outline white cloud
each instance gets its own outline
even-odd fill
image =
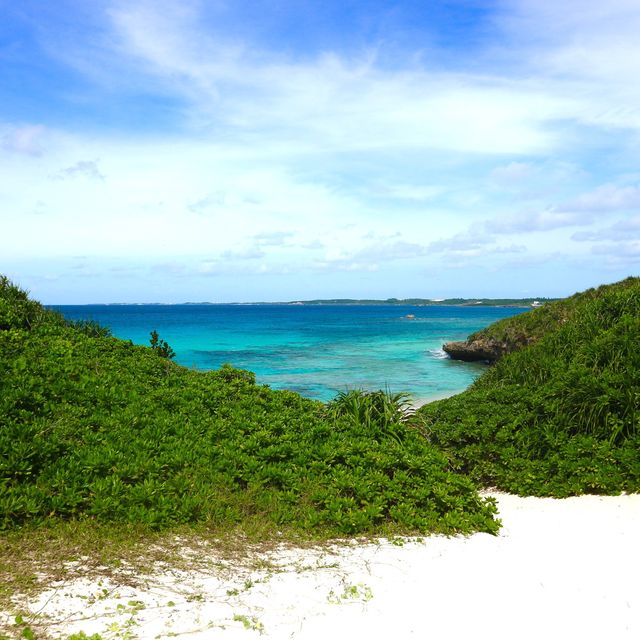
[[[579,226],[589,226],[594,224],[605,215],[634,210],[640,208],[640,188],[636,186],[620,186],[612,184],[605,184],[555,205],[548,206],[542,210],[530,210],[508,215],[497,216],[485,222],[484,227],[487,232],[495,234],[524,234],[544,232]],[[581,241],[592,240],[627,233],[635,228],[635,224],[622,219],[609,231],[580,231],[573,234],[570,239]]]
[[[613,184],[606,184],[600,186],[594,190],[584,194],[559,206],[563,209],[571,211],[600,212],[640,209],[640,187],[635,185],[625,186],[620,186]]]
[[[517,51],[516,57],[531,69],[529,74],[491,73],[475,74],[453,73],[438,68],[428,71],[409,65],[404,69],[385,70],[378,63],[374,47],[352,60],[329,52],[313,60],[288,59],[280,53],[255,49],[251,43],[232,40],[222,33],[203,29],[197,3],[118,3],[110,12],[117,52],[128,65],[134,60],[141,69],[165,81],[165,90],[176,92],[197,108],[194,123],[216,122],[248,135],[289,141],[305,147],[364,149],[395,146],[444,149],[468,152],[533,154],[549,151],[567,140],[555,123],[572,121],[590,125],[640,128],[639,89],[633,80],[640,48],[636,37],[640,27],[640,11],[621,1],[603,8],[588,0],[570,17],[564,4],[526,1],[507,2],[502,12],[504,27]]]
[[[517,234],[549,231],[566,227],[571,227],[591,224],[592,218],[589,214],[581,212],[575,212],[559,211],[551,208],[544,211],[530,212],[525,212],[514,215],[497,217],[487,221],[484,228],[489,232],[496,234]]]
[[[509,56],[525,62],[527,73],[544,78],[557,95],[573,95],[579,106],[573,115],[575,119],[590,125],[640,129],[640,86],[635,80],[638,69],[637,61],[640,57],[640,10],[636,0],[564,0],[560,3],[537,0],[506,0],[503,21],[505,28],[511,39],[511,46],[507,52]]]
[[[485,247],[493,242],[493,237],[477,229],[472,229],[447,238],[438,240],[433,242],[428,245],[429,252],[434,253],[447,253],[451,255],[480,255]]]
[[[195,5],[164,3],[119,4],[111,13],[118,55],[129,65],[134,60],[139,67],[165,81],[167,90],[176,92],[196,109],[193,123],[215,122],[251,139],[268,137],[273,144],[288,142],[307,149],[368,149],[396,147],[445,149],[495,154],[540,152],[555,147],[557,134],[551,137],[544,123],[550,118],[568,117],[574,104],[570,96],[553,96],[535,83],[484,76],[480,77],[416,69],[384,70],[376,66],[375,54],[366,51],[360,58],[349,60],[330,53],[311,61],[292,60],[271,52],[252,49],[247,43],[232,42],[220,35],[202,30]]]
[[[636,217],[620,221],[608,227],[592,231],[575,232],[571,237],[572,239],[580,242],[587,241],[603,241],[607,240],[620,241],[625,241],[635,237],[640,237],[640,215]]]
[[[7,187],[2,193],[0,253],[7,259],[28,254],[44,258],[62,257],[82,251],[93,256],[164,258],[248,251],[253,245],[266,249],[324,245],[346,221],[358,232],[379,226],[368,221],[366,206],[348,193],[341,193],[322,183],[303,180],[285,166],[265,167],[259,153],[257,159],[249,152],[239,157],[225,147],[205,143],[123,142],[119,140],[87,140],[68,137],[43,157],[16,162],[9,156],[0,158],[0,172]],[[100,171],[109,176],[108,180],[50,180],[65,165],[71,170],[65,175],[76,177],[92,167],[60,161],[65,158],[76,157],[79,147],[101,157]],[[38,234],[30,233],[27,215],[35,212],[39,214]],[[334,242],[349,245],[353,236],[341,232]],[[29,237],[28,247],[7,241],[13,237]],[[381,221],[383,230],[389,221]]]
[[[566,252],[543,252],[541,253],[524,255],[513,258],[506,262],[507,269],[515,270],[535,268],[540,268],[551,265],[565,266],[568,257]]]
[[[640,240],[632,240],[613,244],[597,245],[592,248],[592,251],[597,254],[607,254],[630,257],[636,257],[640,258]]]
[[[492,170],[490,176],[491,180],[503,186],[507,186],[518,185],[527,180],[536,172],[535,167],[530,163],[514,161],[507,164],[499,166]]]
[[[640,240],[631,240],[629,241],[594,245],[591,250],[594,255],[605,257],[606,263],[612,266],[634,266],[640,263]]]
[[[42,154],[43,150],[43,140],[47,129],[41,125],[29,124],[23,125],[8,127],[4,134],[0,134],[0,145],[4,150],[20,154],[24,154],[32,156],[38,156]]]

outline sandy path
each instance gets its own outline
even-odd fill
[[[57,585],[29,606],[49,618],[47,629],[52,636],[66,638],[71,632],[101,633],[104,638],[154,638],[188,634],[188,638],[283,638],[337,640],[344,638],[486,638],[497,639],[592,638],[640,638],[640,495],[612,497],[587,496],[563,500],[524,498],[497,494],[504,529],[497,538],[482,533],[466,538],[433,537],[400,545],[388,542],[318,550],[280,550],[255,560],[253,567],[224,566],[214,560],[191,571],[165,569],[141,580],[135,587],[119,585],[108,579],[83,580]]]

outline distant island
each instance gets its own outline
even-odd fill
[[[400,299],[396,298],[380,299],[322,299],[274,302],[228,303],[198,302],[186,302],[181,304],[191,305],[235,304],[294,305],[306,306],[369,305],[392,306],[469,306],[534,307],[557,300],[558,298],[534,297],[517,299],[465,298],[430,299],[416,298]]]

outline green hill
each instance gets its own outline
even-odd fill
[[[370,407],[356,417],[288,392],[256,385],[253,374],[228,367],[205,373],[182,368],[161,354],[171,355],[156,335],[156,350],[113,338],[108,331],[93,324],[71,323],[34,301],[5,278],[0,278],[0,529],[51,525],[63,521],[135,524],[154,530],[197,523],[221,531],[239,528],[246,532],[326,537],[346,534],[497,531],[494,503],[480,498],[471,480],[450,472],[447,458],[403,421],[401,412],[371,414]]]
[[[559,496],[584,493],[609,493],[640,490],[640,278],[629,278],[621,282],[590,290],[498,322],[468,339],[492,340],[507,345],[506,354],[465,392],[455,397],[424,407],[420,412],[431,443],[441,447],[450,457],[454,468],[486,486],[495,486],[514,493]]]
[[[472,334],[464,342],[454,342],[444,345],[444,349],[453,359],[495,361],[504,355],[536,342],[551,331],[568,322],[578,313],[588,301],[597,298],[612,287],[617,288],[631,286],[636,279],[631,278],[619,284],[585,291],[564,299],[553,301],[541,298],[546,303],[526,313],[500,320],[483,329]]]

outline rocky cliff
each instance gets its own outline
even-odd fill
[[[523,345],[506,342],[484,337],[479,337],[475,339],[471,338],[466,341],[450,342],[443,345],[443,350],[453,359],[468,361],[477,361],[494,362],[504,355]]]

